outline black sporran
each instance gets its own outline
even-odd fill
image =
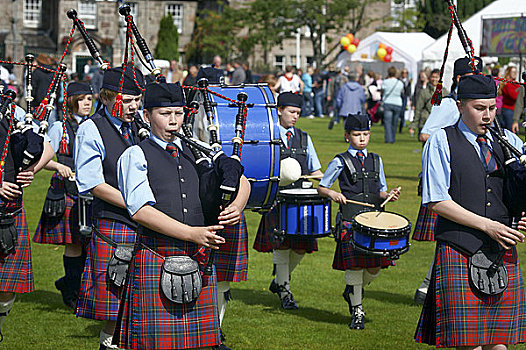
[[[134,253],[134,244],[117,244],[114,253],[110,259],[107,269],[107,274],[108,278],[112,283],[118,287],[122,287],[125,283],[128,271],[129,265],[133,257]]]
[[[503,263],[503,256],[506,251],[496,252],[481,249],[468,258],[469,278],[471,286],[480,293],[490,296],[497,295],[503,292],[508,287],[508,273],[506,268]]]
[[[178,304],[190,304],[198,299],[202,289],[202,280],[197,261],[188,256],[171,256],[165,258],[162,266],[161,277],[161,281],[160,281],[162,293],[171,301]]]
[[[47,217],[52,218],[60,218],[65,213],[66,205],[66,193],[64,188],[49,188],[46,197],[44,204],[44,213]]]
[[[17,229],[15,225],[15,220],[13,216],[9,215],[0,215],[0,254],[6,256],[10,254],[14,254],[17,244],[17,239],[18,233]]]

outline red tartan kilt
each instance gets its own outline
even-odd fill
[[[436,250],[436,261],[435,268],[415,336],[417,342],[430,344],[439,347],[458,347],[465,346],[469,347],[493,344],[514,344],[526,342],[526,303],[524,287],[517,254],[515,247],[506,252],[503,260],[509,276],[509,284],[504,292],[496,296],[485,296],[473,293],[468,280],[467,257],[443,242],[438,242]]]
[[[258,230],[253,247],[257,252],[271,252],[274,250],[283,249],[304,250],[308,253],[312,253],[314,251],[318,251],[317,239],[313,238],[308,238],[288,236],[284,236],[282,240],[274,238],[274,230],[278,225],[278,211],[276,205],[272,210],[263,214],[259,225]]]
[[[18,237],[17,246],[14,254],[0,257],[0,292],[29,293],[34,291],[30,243],[25,211],[22,207],[20,212],[15,217],[15,225],[18,231]],[[19,201],[11,202],[6,202],[8,207],[19,207],[22,205],[21,196]]]
[[[248,232],[244,214],[242,214],[241,221],[236,225],[225,227],[221,234],[226,240],[225,244],[221,245],[219,250],[215,254],[215,265],[217,276],[217,281],[239,282],[247,280],[248,260]]]
[[[211,347],[219,344],[220,340],[217,304],[217,293],[215,272],[211,277],[203,276],[203,287],[199,299],[194,303],[186,305],[181,305],[173,303],[166,298],[159,289],[161,269],[165,256],[181,254],[180,249],[174,247],[172,242],[167,239],[150,238],[142,235],[138,235],[138,241],[143,243],[139,247],[133,261],[119,310],[119,317],[114,335],[114,341],[118,343],[119,348],[148,350],[152,349],[179,349]]]
[[[37,243],[62,245],[67,244],[82,244],[79,230],[77,201],[75,197],[66,194],[66,207],[64,215],[59,218],[49,218],[42,212],[38,227],[33,238],[33,242]],[[55,173],[51,179],[51,188],[64,188],[64,182]]]
[[[79,298],[77,305],[76,316],[81,317],[98,320],[110,320],[115,321],[117,318],[120,298],[123,288],[118,288],[114,284],[107,280],[107,274],[106,272],[109,261],[114,252],[115,248],[104,241],[93,232],[87,251],[87,257],[83,274]],[[135,231],[124,223],[106,219],[94,219],[94,225],[99,231],[102,234],[119,244],[134,244],[136,235]]]
[[[434,231],[437,219],[437,214],[426,207],[421,205],[419,211],[417,220],[413,234],[412,239],[419,241],[435,241],[434,235]]]
[[[345,270],[355,268],[369,268],[380,267],[384,268],[395,265],[393,261],[386,257],[382,257],[378,256],[365,254],[355,250],[351,242],[351,223],[347,221],[343,221],[342,224],[343,229],[338,236],[340,236],[336,246],[333,263],[333,269],[340,270]]]

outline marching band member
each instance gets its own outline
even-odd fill
[[[419,136],[421,142],[425,143],[432,134],[444,127],[455,124],[459,120],[460,114],[456,105],[456,92],[459,80],[463,76],[468,75],[472,75],[473,71],[468,57],[463,57],[454,62],[453,80],[450,93],[443,98],[440,105],[436,106],[432,106],[431,112],[423,127]],[[434,241],[434,231],[437,217],[435,213],[422,204],[419,211],[412,239],[419,241]],[[414,301],[418,304],[423,305],[428,289],[434,263],[434,259],[430,265],[424,280],[415,292]],[[475,57],[475,64],[476,72],[482,72],[482,61],[479,57]],[[421,197],[421,179],[420,177],[419,192]]]
[[[298,309],[290,288],[290,277],[296,266],[300,263],[306,252],[311,253],[318,250],[316,238],[284,237],[279,242],[274,239],[274,230],[279,212],[275,208],[262,216],[253,248],[260,252],[273,252],[273,259],[275,276],[270,285],[269,290],[280,297],[282,307],[286,310]],[[291,157],[297,160],[301,166],[302,175],[318,175],[323,176],[320,163],[310,137],[307,133],[294,126],[301,112],[302,96],[291,92],[284,92],[278,96],[277,105],[278,109],[280,137],[282,142],[280,154],[281,160]],[[303,183],[301,180],[285,188],[301,187]],[[311,184],[307,180],[305,184]]]
[[[79,231],[77,200],[78,194],[74,178],[74,172],[73,152],[75,136],[79,126],[91,113],[93,98],[91,87],[88,83],[72,82],[67,85],[67,105],[69,113],[65,125],[65,141],[68,145],[67,152],[60,152],[60,144],[63,137],[64,126],[62,121],[55,121],[48,131],[52,148],[57,155],[58,162],[51,160],[46,164],[44,168],[55,172],[52,177],[48,195],[33,241],[37,243],[65,245],[63,260],[65,275],[55,282],[56,288],[61,292],[63,301],[68,307],[75,308],[80,287],[82,273],[84,268],[85,258],[83,244]]]
[[[15,168],[15,162],[12,151],[11,142],[8,147],[8,151],[2,173],[2,178],[0,190],[0,229],[1,233],[0,244],[1,248],[0,253],[0,342],[4,339],[1,330],[2,325],[13,306],[17,293],[29,293],[34,291],[30,243],[25,211],[22,199],[22,190],[31,184],[34,178],[34,174],[41,170],[53,156],[53,151],[47,137],[44,137],[44,151],[37,163],[24,170]],[[5,144],[9,126],[8,118],[4,116],[0,122],[0,140]],[[25,113],[23,109],[17,106],[14,114],[15,121],[24,121]],[[11,251],[4,251],[4,247],[10,243],[4,240],[16,241],[16,246]],[[9,232],[17,236],[9,237]]]
[[[117,255],[126,250],[126,245],[134,244],[136,224],[129,216],[122,196],[118,189],[116,170],[118,157],[129,147],[139,142],[138,125],[134,118],[140,118],[137,113],[141,101],[144,78],[140,71],[136,69],[134,78],[132,67],[125,68],[122,84],[122,116],[112,116],[111,112],[120,98],[120,82],[123,71],[122,67],[108,69],[104,72],[103,83],[100,96],[103,107],[87,120],[80,125],[76,135],[74,152],[76,181],[79,193],[91,192],[94,196],[93,207],[93,218],[94,226],[86,260],[76,311],[77,316],[98,320],[105,320],[106,324],[100,334],[100,349],[112,348],[111,342],[118,311],[118,307],[126,270],[125,263],[115,266],[121,270],[108,273],[110,260],[118,260]]]
[[[347,198],[373,204],[379,209],[380,203],[393,193],[392,201],[398,200],[400,192],[397,188],[388,192],[382,160],[377,154],[369,153],[366,148],[369,142],[371,122],[367,115],[360,114],[354,115],[350,114],[345,123],[345,140],[351,143],[347,151],[336,156],[329,164],[324,176],[319,185],[318,192],[321,196],[328,197],[340,204],[340,209],[343,213],[342,231],[338,233],[339,235],[333,263],[333,269],[345,271],[345,280],[346,286],[343,296],[349,307],[351,318],[350,329],[364,329],[364,313],[362,303],[363,288],[379,276],[380,269],[393,265],[390,258],[370,255],[356,251],[350,242],[351,230],[350,219],[359,212],[364,210],[364,207],[354,204],[346,204]],[[338,178],[341,193],[329,189]]]
[[[119,322],[114,341],[121,347],[129,349],[172,349],[209,348],[220,343],[215,272],[210,276],[202,275],[202,291],[196,293],[187,278],[199,279],[201,272],[197,269],[188,272],[189,276],[184,272],[186,285],[171,275],[173,268],[172,261],[181,259],[191,266],[204,263],[199,255],[200,245],[217,249],[226,240],[215,232],[227,226],[238,223],[249,193],[248,181],[242,178],[239,192],[234,202],[220,213],[218,225],[204,226],[203,206],[208,203],[202,203],[198,194],[201,183],[195,159],[187,146],[174,136],[171,131],[179,131],[184,117],[184,96],[180,84],[150,83],[146,88],[144,107],[144,118],[150,122],[152,132],[150,138],[126,150],[119,159],[117,173],[119,185],[129,213],[133,219],[139,223],[136,251],[119,312]],[[172,292],[190,287],[189,294]],[[177,300],[182,295],[188,295],[187,301]]]
[[[496,84],[491,76],[471,75],[460,78],[457,94],[457,104],[461,117],[457,124],[442,129],[433,134],[425,145],[422,159],[423,177],[423,203],[438,214],[435,235],[437,242],[434,267],[430,285],[415,336],[416,342],[445,347],[454,347],[464,349],[506,349],[506,344],[514,344],[526,341],[524,330],[526,326],[526,302],[522,277],[515,245],[524,241],[524,235],[510,227],[511,221],[510,214],[503,200],[503,183],[504,157],[503,149],[488,131],[496,115]],[[486,293],[484,288],[501,286],[502,273],[494,274],[500,279],[497,284],[481,280],[482,273],[478,273],[478,283],[474,281],[477,277],[467,271],[473,269],[474,257],[492,260],[497,272],[502,268],[507,269],[508,283],[504,290],[497,294]],[[506,131],[506,136],[516,148],[521,149],[522,142],[516,135]],[[526,217],[519,220],[518,229],[526,230]]]

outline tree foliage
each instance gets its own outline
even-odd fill
[[[444,34],[448,31],[451,21],[450,15],[447,2],[443,0],[426,0],[425,2],[421,3],[420,8],[421,17],[425,24],[423,31],[430,35],[432,38],[437,38]],[[457,0],[457,11],[461,21],[468,18],[495,0]]]
[[[155,51],[155,57],[158,59],[173,60],[173,59],[178,60],[179,56],[178,46],[179,38],[178,28],[174,25],[173,18],[170,14],[168,16],[164,16],[161,18],[159,31],[158,34],[158,41],[154,51]]]

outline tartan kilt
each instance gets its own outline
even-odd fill
[[[61,245],[68,244],[81,244],[83,243],[80,236],[79,230],[77,197],[67,194],[66,197],[66,207],[64,215],[59,218],[51,218],[46,216],[42,210],[42,212],[39,223],[32,241],[36,243]],[[51,177],[50,188],[64,188],[64,183],[61,177],[55,174]]]
[[[422,241],[435,241],[434,235],[434,231],[437,219],[437,214],[421,204],[419,211],[418,216],[412,238],[413,240]]]
[[[34,291],[34,286],[32,266],[30,242],[25,210],[22,206],[22,195],[16,201],[10,202],[4,202],[0,200],[1,206],[7,208],[6,212],[12,212],[12,209],[22,208],[15,216],[15,223],[18,233],[18,239],[15,253],[7,256],[0,256],[0,292],[29,293]]]
[[[515,246],[507,251],[503,260],[509,274],[509,284],[504,292],[496,296],[487,296],[476,294],[471,290],[468,279],[467,257],[444,242],[438,242],[436,250],[436,260],[429,291],[420,318],[415,337],[416,342],[445,347],[476,346],[494,344],[514,344],[526,342],[526,303],[524,287],[517,254]]]
[[[370,268],[379,267],[386,268],[395,264],[390,258],[362,253],[354,249],[351,240],[351,222],[346,221],[342,221],[342,230],[339,234],[339,239],[337,243],[333,261],[333,269],[342,271],[355,268]]]
[[[248,260],[248,232],[244,214],[242,213],[241,221],[237,224],[232,226],[226,226],[221,235],[225,238],[226,241],[215,254],[215,267],[218,281],[238,282],[247,280]]]
[[[110,320],[115,321],[117,318],[119,303],[123,288],[119,288],[111,282],[107,280],[107,271],[108,262],[116,249],[103,240],[92,231],[92,236],[87,249],[87,257],[82,278],[82,282],[76,309],[76,313],[77,317],[81,317],[98,320]],[[108,219],[94,219],[94,226],[102,234],[119,244],[134,244],[136,235],[135,230],[123,223]]]
[[[164,257],[178,255],[182,253],[169,239],[153,238],[138,234],[137,240],[143,244],[138,244],[136,253],[129,270],[128,279],[120,305],[118,322],[114,335],[114,342],[119,348],[147,350],[152,349],[180,349],[210,347],[220,344],[219,321],[217,305],[217,288],[215,272],[210,276],[203,276],[203,287],[199,298],[196,302],[185,305],[173,303],[166,298],[159,289],[161,272]]]
[[[288,236],[283,236],[282,239],[278,238],[276,239],[274,235],[274,230],[278,225],[279,220],[278,206],[274,206],[269,212],[265,212],[262,216],[254,243],[253,248],[259,252],[271,252],[274,250],[283,249],[304,250],[308,253],[312,253],[314,251],[318,251],[317,239],[313,238],[309,238]]]

